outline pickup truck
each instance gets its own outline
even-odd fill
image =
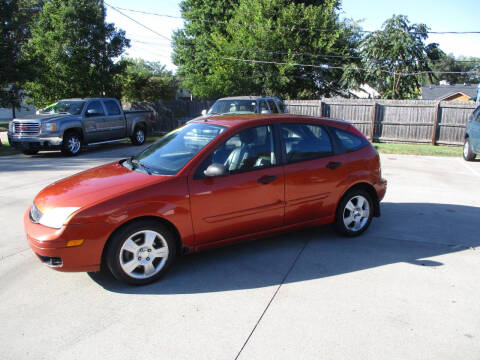
[[[123,111],[120,102],[113,98],[82,98],[80,99],[68,99],[62,100],[38,112],[38,114],[14,119],[9,123],[8,138],[10,145],[28,155],[36,154],[40,150],[52,150],[59,149],[66,155],[73,156],[78,154],[83,146],[115,142],[130,138],[134,145],[140,145],[145,142],[147,134],[151,132],[153,121],[153,112],[141,110],[135,111]]]
[[[467,123],[463,152],[463,156],[466,161],[473,161],[478,153],[480,155],[480,106],[478,106],[474,112],[472,120]]]

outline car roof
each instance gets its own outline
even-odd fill
[[[274,122],[284,122],[288,121],[297,122],[314,121],[324,125],[328,125],[343,129],[351,125],[349,122],[342,120],[316,117],[303,115],[285,114],[255,114],[224,115],[215,115],[208,118],[200,118],[197,120],[191,120],[195,123],[202,123],[202,122],[230,127],[238,127],[250,123],[253,125],[256,123],[265,122],[265,120],[270,120]]]
[[[273,99],[280,100],[279,98],[271,96],[234,96],[232,97],[226,97],[218,99],[217,101],[220,100],[250,100],[269,99]]]

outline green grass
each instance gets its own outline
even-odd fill
[[[374,147],[376,148],[379,153],[390,154],[403,154],[412,155],[433,156],[437,156],[458,157],[462,156],[463,147],[443,146],[439,146],[416,144],[405,144],[383,143],[373,143]]]
[[[8,123],[6,123],[0,122],[0,131],[8,131]]]
[[[8,142],[3,142],[2,140],[2,144],[0,147],[0,156],[4,156],[11,155],[19,154],[20,152],[12,147],[10,145]]]

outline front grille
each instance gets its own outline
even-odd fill
[[[40,130],[40,124],[35,122],[14,122],[14,131],[16,134],[35,135],[39,134]]]
[[[31,221],[35,223],[38,223],[43,214],[42,213],[35,205],[36,204],[32,204],[32,205],[29,216]]]
[[[39,254],[36,254],[43,263],[51,267],[61,267],[63,263],[61,258],[59,257],[53,257],[43,256]]]

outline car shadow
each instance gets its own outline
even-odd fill
[[[64,170],[77,169],[81,170],[86,166],[96,166],[100,163],[106,163],[139,154],[144,149],[153,143],[153,141],[147,141],[143,146],[134,146],[129,143],[118,143],[90,146],[75,157],[69,157],[62,154],[61,151],[41,151],[35,155],[20,155],[12,157],[0,157],[0,166],[4,172],[25,171],[39,171],[50,170],[54,167],[57,170]]]
[[[366,233],[357,238],[346,238],[338,235],[328,226],[287,233],[283,235],[239,244],[232,246],[185,256],[179,259],[159,282],[143,286],[129,286],[116,281],[110,274],[102,272],[88,274],[94,281],[108,291],[130,294],[189,294],[249,289],[279,285],[285,279],[286,283],[306,281],[364,270],[401,262],[420,267],[432,267],[445,266],[442,262],[431,258],[437,256],[470,249],[480,245],[477,226],[480,215],[480,208],[467,206],[429,203],[382,203],[382,217],[375,219]]]

